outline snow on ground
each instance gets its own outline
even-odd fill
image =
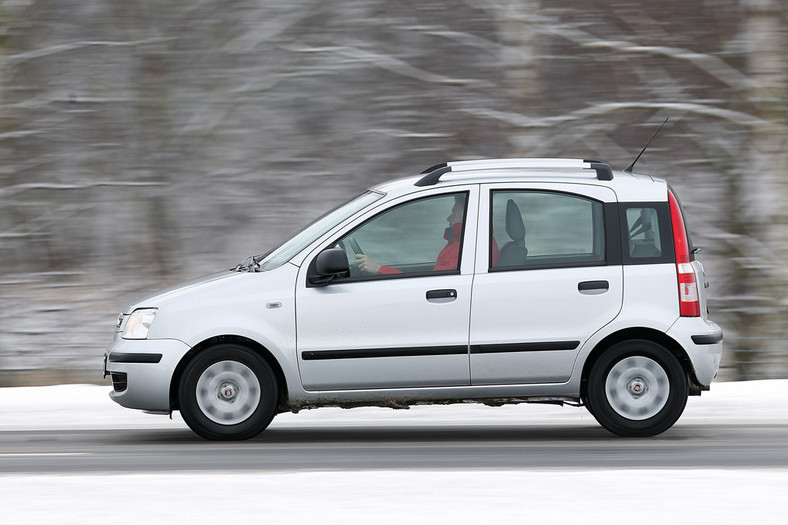
[[[277,523],[519,523],[526,522],[675,524],[785,522],[788,518],[788,469],[637,470],[395,470],[332,472],[201,473],[46,475],[0,475],[0,523],[41,524],[272,522]],[[107,387],[66,385],[62,386],[0,389],[0,430],[186,427],[178,416],[171,420],[124,409],[109,401]],[[322,426],[450,424],[454,426],[501,425],[596,425],[585,409],[534,405],[487,407],[480,405],[416,407],[406,411],[374,408],[346,410],[325,409],[278,415],[272,425],[282,428],[313,428]],[[738,424],[762,421],[788,423],[788,380],[716,384],[700,398],[692,397],[679,424]]]
[[[639,470],[590,472],[522,471],[384,471],[340,472],[128,475],[116,476],[44,476],[0,477],[3,524],[38,524],[194,524],[282,523],[304,524],[502,524],[636,524],[640,525],[785,523],[788,512],[785,500],[788,478],[784,472]]]
[[[187,428],[177,412],[171,420],[165,416],[151,415],[121,407],[109,399],[110,387],[90,385],[60,385],[43,387],[0,388],[0,430],[18,430],[64,428],[76,429],[105,428]],[[277,415],[270,427],[289,428],[324,426],[363,426],[373,424],[406,425],[450,424],[454,426],[515,425],[575,425],[582,424],[597,425],[593,417],[583,408],[531,404],[489,407],[477,403],[445,406],[417,406],[404,411],[384,408],[360,408],[352,409],[326,408]],[[771,420],[778,418],[788,422],[788,380],[733,382],[715,383],[710,391],[699,397],[690,397],[685,412],[677,424],[721,423],[751,422],[755,420]]]

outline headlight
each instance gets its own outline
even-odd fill
[[[129,315],[122,333],[122,338],[127,339],[146,339],[149,331],[157,312],[157,308],[143,308],[135,310]]]

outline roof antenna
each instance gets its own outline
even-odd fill
[[[663,123],[655,133],[635,159],[624,171],[625,172],[631,173],[635,165],[640,158],[654,139],[668,121],[670,117],[667,117]]]

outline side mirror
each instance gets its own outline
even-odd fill
[[[330,248],[319,253],[314,262],[314,272],[310,272],[309,280],[312,285],[326,285],[338,275],[349,272],[349,267],[346,252],[340,248]]]

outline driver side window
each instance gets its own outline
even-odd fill
[[[393,207],[377,215],[337,241],[336,245],[346,252],[350,269],[350,278],[408,274],[427,274],[437,271],[459,271],[462,235],[466,211],[467,193],[462,192],[422,198]]]

